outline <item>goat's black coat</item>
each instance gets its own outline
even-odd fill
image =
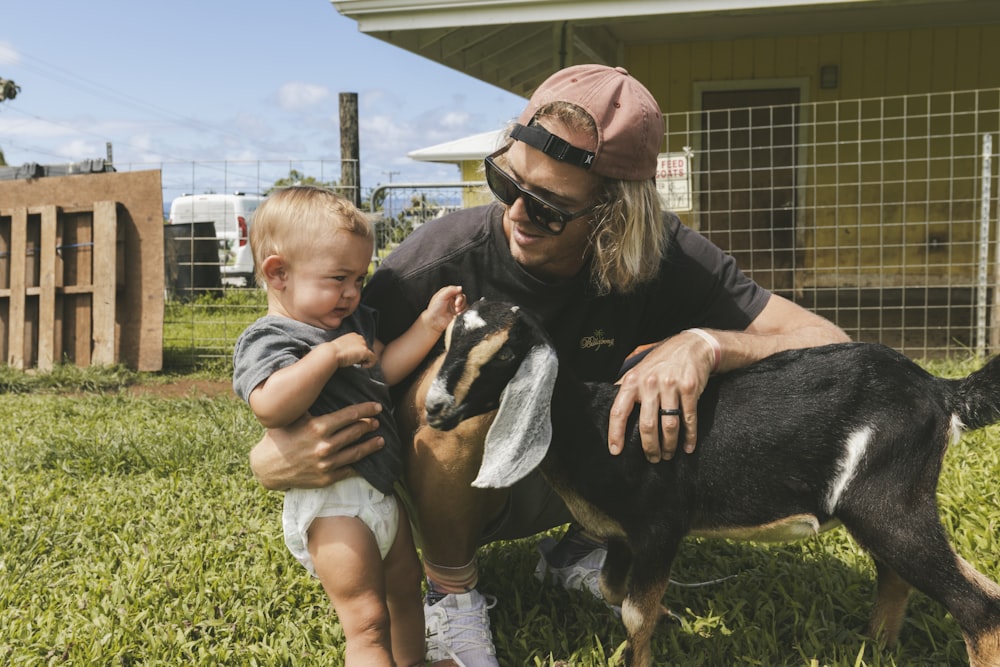
[[[649,663],[649,639],[674,556],[682,538],[690,533],[789,538],[789,532],[761,533],[759,527],[791,528],[794,538],[840,521],[875,558],[879,574],[879,598],[870,629],[892,643],[898,635],[909,583],[943,604],[962,626],[973,665],[1000,665],[1000,588],[954,554],[938,518],[935,495],[942,460],[949,441],[962,430],[975,430],[1000,419],[1000,357],[965,379],[951,380],[933,376],[899,353],[880,345],[854,343],[780,352],[747,368],[711,378],[698,404],[698,443],[695,452],[651,465],[642,453],[635,412],[630,420],[625,448],[619,456],[610,455],[607,445],[608,417],[618,387],[608,383],[581,383],[560,367],[551,396],[552,439],[540,468],[585,528],[609,540],[609,554],[603,577],[606,594],[626,601],[623,615],[629,635],[629,662]],[[457,421],[496,409],[501,392],[531,348],[549,344],[539,327],[510,304],[475,303],[470,327],[461,315],[451,329],[448,351],[436,382],[448,400],[427,396],[428,423],[439,428],[453,427]],[[480,340],[500,331],[506,343],[486,360],[474,352]],[[459,376],[469,377],[469,360],[478,359],[472,383],[463,397],[453,396]]]
[[[782,352],[746,369],[711,378],[698,404],[699,437],[696,452],[650,465],[640,447],[636,412],[630,421],[625,450],[613,457],[605,447],[588,448],[586,457],[580,451],[580,442],[606,443],[610,408],[618,389],[610,384],[573,382],[562,369],[553,396],[553,422],[575,426],[555,429],[547,464],[551,475],[573,481],[574,490],[624,525],[639,530],[647,518],[637,513],[636,500],[653,492],[682,502],[694,528],[705,529],[767,524],[792,514],[814,514],[822,524],[834,517],[820,502],[836,474],[844,443],[860,427],[874,428],[861,470],[891,469],[895,480],[911,488],[921,484],[935,484],[956,400],[956,382],[934,377],[887,347],[864,344],[848,344]],[[931,441],[941,445],[929,448],[912,444]],[[853,502],[869,503],[864,494]],[[855,495],[847,492],[840,505]]]

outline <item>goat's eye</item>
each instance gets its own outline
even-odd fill
[[[511,361],[515,356],[513,350],[505,347],[499,350],[495,356],[496,361],[506,362]]]

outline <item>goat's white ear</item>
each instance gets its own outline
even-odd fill
[[[486,435],[483,458],[478,475],[471,485],[482,488],[506,488],[517,482],[537,467],[547,452],[552,437],[551,400],[558,369],[557,357],[553,348],[547,345],[539,345],[529,351],[514,377],[502,392],[497,414]]]

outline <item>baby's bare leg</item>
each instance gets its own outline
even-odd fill
[[[381,556],[373,534],[367,525],[356,517],[336,516],[315,518],[309,529],[308,548],[316,571],[343,628],[346,640],[345,667],[393,666],[389,611],[386,602],[385,573]]]

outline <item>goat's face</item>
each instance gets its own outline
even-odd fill
[[[450,430],[466,419],[496,410],[483,443],[483,460],[473,486],[496,488],[509,487],[537,467],[545,456],[552,438],[551,403],[558,371],[558,362],[555,351],[541,328],[516,307],[506,303],[481,301],[454,319],[446,334],[446,351],[438,372],[428,387],[424,403],[429,426],[441,430]]]
[[[532,345],[538,343],[538,335],[517,307],[507,303],[479,301],[455,318],[445,334],[446,351],[442,365],[429,390],[425,402],[428,424],[440,430],[450,430],[463,420],[498,408],[502,391],[514,376]]]

